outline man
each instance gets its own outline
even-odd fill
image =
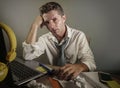
[[[91,71],[96,69],[96,67],[93,54],[90,48],[87,40],[85,35],[82,31],[78,30],[76,30],[70,27],[65,23],[66,19],[66,15],[64,13],[63,9],[58,3],[54,2],[48,2],[40,8],[40,16],[37,17],[33,23],[31,27],[27,37],[24,43],[23,44],[23,55],[26,61],[27,60],[31,60],[35,58],[37,58],[43,54],[47,53],[46,54],[48,58],[49,59],[45,58],[48,61],[50,65],[59,66],[59,69],[58,78],[64,80],[73,79],[78,76],[81,72],[86,71]],[[37,39],[37,35],[38,29],[40,26],[42,30],[42,26],[46,26],[47,28],[50,32],[43,35],[38,38],[38,41]],[[61,49],[59,48],[62,46],[65,46]],[[65,52],[60,52],[63,51]]]

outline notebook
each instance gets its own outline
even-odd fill
[[[35,61],[30,61],[25,63],[21,63],[21,62],[16,60],[10,63],[10,69],[11,71],[14,84],[18,86],[26,83],[30,81],[39,77],[43,76],[45,73],[43,73],[32,68],[33,67],[35,67],[32,65],[37,64],[33,62]],[[30,66],[32,67],[29,67]]]

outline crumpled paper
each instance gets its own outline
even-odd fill
[[[61,80],[56,79],[58,78],[53,78],[56,80],[60,83],[63,88],[88,88],[86,83],[87,83],[84,77],[80,75],[78,76],[74,79],[69,81]],[[47,85],[43,85],[45,84],[35,81],[37,80],[33,80],[31,81],[26,85],[30,88],[51,88]]]
[[[87,88],[86,82],[85,78],[84,78],[79,75],[80,76],[78,76],[73,80],[76,85],[80,88]]]
[[[50,88],[42,83],[39,83],[35,81],[37,80],[34,80],[30,81],[27,85],[27,87],[32,88]]]
[[[55,77],[54,79],[58,81],[61,85],[63,88],[90,88],[88,87],[87,86],[87,82],[83,76],[80,75],[75,78],[75,79],[67,81],[63,80],[60,80]]]

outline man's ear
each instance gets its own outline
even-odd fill
[[[66,15],[64,15],[62,16],[64,23],[66,20]]]

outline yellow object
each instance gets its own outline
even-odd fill
[[[6,77],[8,72],[8,68],[7,65],[1,62],[0,63],[0,82],[6,78],[4,77]]]
[[[1,23],[0,24],[0,28],[1,26],[2,30],[3,28],[6,33],[9,39],[10,43],[10,49],[7,54],[6,59],[9,63],[10,62],[14,60],[16,56],[16,51],[15,53],[16,49],[17,43],[15,34],[14,33],[11,28],[6,25],[7,24]]]
[[[115,81],[107,81],[108,86],[111,88],[120,88],[120,84],[119,84]]]
[[[42,68],[44,67],[39,66],[35,69],[43,73],[46,73],[47,72],[46,69]]]
[[[10,48],[7,54],[6,58],[5,58],[8,63],[14,60],[16,56],[16,48],[17,44],[16,37],[14,33],[10,27],[5,24],[0,22],[0,28],[4,30],[6,33],[9,39],[10,44]],[[8,69],[7,65],[1,62],[0,63],[0,82],[4,80],[7,75],[8,71]]]

